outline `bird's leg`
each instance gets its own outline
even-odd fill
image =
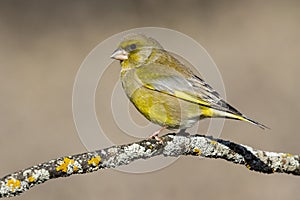
[[[160,143],[163,143],[163,140],[157,135],[160,133],[165,129],[167,128],[165,127],[163,127],[153,133],[148,139],[153,139],[153,138]]]
[[[179,133],[176,133],[176,135],[181,136],[189,136],[190,134],[186,132],[186,127],[185,129],[181,129],[177,132]]]

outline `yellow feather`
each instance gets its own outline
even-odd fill
[[[202,105],[209,106],[210,104],[204,101],[199,98],[196,98],[184,92],[180,91],[175,91],[174,96],[175,96],[184,100],[199,104],[200,105]]]

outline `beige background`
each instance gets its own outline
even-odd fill
[[[221,137],[261,149],[282,152],[299,153],[298,117],[300,110],[299,96],[300,32],[300,1],[176,1],[116,1],[104,2],[54,1],[0,1],[0,8],[0,137],[0,176],[57,157],[86,151],[76,132],[73,122],[71,104],[72,88],[76,73],[82,61],[96,45],[111,35],[131,28],[147,26],[159,26],[178,30],[192,37],[204,46],[217,64],[225,83],[228,101],[248,115],[270,126],[272,130],[264,132],[254,126],[227,120]],[[177,199],[280,199],[296,199],[300,196],[299,190],[300,178],[295,176],[278,174],[274,175],[264,175],[249,171],[245,167],[239,166],[220,160],[200,159],[185,156],[171,166],[157,172],[138,175],[108,170],[51,181],[34,188],[15,199]],[[110,75],[116,80],[119,76],[117,67]],[[123,140],[119,139],[117,143],[124,143],[135,139]],[[113,131],[109,125],[106,125],[106,131]]]

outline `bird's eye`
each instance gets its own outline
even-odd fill
[[[130,46],[130,50],[135,50],[136,48],[136,44],[131,44]]]

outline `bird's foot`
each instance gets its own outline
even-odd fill
[[[148,139],[153,139],[153,138],[161,144],[163,143],[163,140],[158,136],[160,132],[161,132],[167,127],[163,127],[153,133]]]

